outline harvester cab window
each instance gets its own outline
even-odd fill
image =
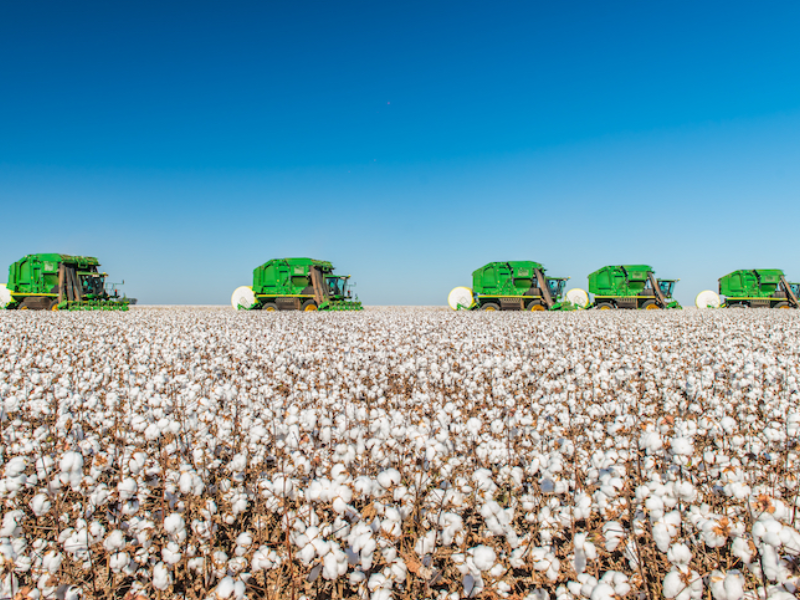
[[[82,287],[82,293],[84,296],[89,295],[102,296],[104,289],[104,278],[98,274],[92,273],[81,273],[80,276]]]
[[[328,287],[329,294],[333,296],[344,296],[345,281],[343,278],[337,277],[328,277],[326,279]]]
[[[659,286],[661,290],[662,295],[666,297],[671,297],[673,289],[675,282],[673,281],[659,281]]]
[[[549,279],[548,282],[548,286],[552,297],[557,298],[561,296],[566,282],[565,280]]]

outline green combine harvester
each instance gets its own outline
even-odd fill
[[[656,279],[654,270],[649,265],[618,265],[604,267],[589,275],[589,292],[594,295],[593,307],[599,310],[622,309],[681,309],[680,304],[671,297],[677,279]]]
[[[97,270],[100,265],[97,258],[50,253],[28,255],[10,266],[8,284],[0,284],[0,308],[26,310],[68,310],[72,311],[85,310],[116,310],[127,311],[130,304],[135,304],[136,300],[120,297],[115,284],[106,284],[105,279],[108,275]]]
[[[787,281],[783,271],[779,269],[746,269],[735,271],[724,276],[719,279],[719,295],[710,290],[701,291],[696,298],[695,304],[699,308],[716,308],[720,307],[737,308],[776,308],[781,309],[800,308],[800,284]],[[724,303],[719,297],[724,297]]]
[[[231,298],[233,308],[239,310],[290,311],[355,311],[364,309],[360,301],[352,299],[352,292],[347,289],[350,276],[335,275],[331,262],[315,260],[308,258],[286,258],[284,259],[273,259],[256,268],[253,273],[253,286],[240,286],[235,290]]]
[[[491,262],[473,272],[473,287],[458,287],[453,289],[448,296],[448,304],[453,310],[522,311],[570,310],[588,305],[588,296],[585,291],[578,289],[568,291],[566,299],[562,299],[564,287],[568,278],[549,277],[545,275],[546,269],[539,263],[531,261],[508,261],[506,262]]]

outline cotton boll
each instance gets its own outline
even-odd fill
[[[152,583],[154,588],[162,591],[167,589],[172,584],[172,575],[168,567],[162,562],[157,563],[153,568]]]
[[[733,570],[725,573],[715,569],[711,574],[709,580],[709,586],[715,600],[741,600],[744,596],[744,588],[745,580],[743,575],[738,571]]]
[[[117,490],[121,501],[126,501],[134,497],[138,490],[138,486],[135,480],[131,478],[127,478],[120,482],[117,486]]]
[[[178,545],[174,542],[169,542],[166,547],[162,549],[161,555],[164,562],[169,565],[173,565],[179,562],[182,558],[182,554]]]
[[[25,470],[27,465],[27,459],[24,457],[18,456],[10,459],[5,466],[5,476],[11,478],[15,478],[22,474]]]
[[[675,598],[677,600],[701,600],[703,593],[703,583],[699,573],[693,570],[681,570],[674,568],[665,576],[662,587],[664,596],[669,599]]]
[[[394,485],[399,485],[401,480],[400,472],[395,469],[387,469],[378,474],[377,479],[378,482],[383,488],[388,489]]]
[[[679,543],[671,546],[667,554],[668,560],[674,565],[682,567],[687,565],[691,562],[692,554],[689,548],[685,544]]]
[[[129,556],[127,552],[116,552],[118,553],[111,554],[109,560],[109,566],[114,573],[119,573],[126,569],[131,561]]]
[[[43,494],[37,494],[31,499],[30,504],[31,509],[37,517],[41,517],[50,511],[52,505],[47,495]]]
[[[495,551],[491,548],[484,545],[480,545],[469,550],[475,565],[480,571],[488,571],[494,566],[497,557]]]

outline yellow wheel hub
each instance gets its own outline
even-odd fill
[[[483,310],[487,312],[493,312],[497,310],[493,307],[488,307]]]
[[[532,312],[537,312],[544,311],[546,310],[544,306],[540,304],[535,304],[531,306],[529,310]]]
[[[783,306],[777,308],[781,309],[791,309],[791,306],[787,305]]]
[[[267,312],[275,312],[276,310],[276,308],[274,307],[268,307],[264,309]]]
[[[656,304],[651,304],[646,307],[646,310],[658,310],[661,308]]]
[[[317,306],[313,304],[309,304],[309,305],[305,307],[304,311],[306,312],[310,312],[317,311]]]
[[[51,307],[51,311],[56,312],[59,310],[58,304],[54,304],[52,308]]]
[[[603,306],[599,307],[599,310],[611,310],[611,307],[609,306]]]

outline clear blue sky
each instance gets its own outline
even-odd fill
[[[361,299],[369,304],[443,304],[451,287],[471,283],[471,271],[489,261],[533,259],[585,289],[587,274],[605,264],[650,262],[660,276],[681,278],[676,296],[686,304],[730,270],[752,266],[783,267],[792,280],[800,280],[800,256],[796,249],[800,219],[800,4],[793,2],[458,2],[202,2],[168,5],[162,2],[7,2],[0,4],[0,268],[28,253],[53,251],[98,256],[113,280],[125,279],[128,293],[144,303],[224,304],[237,285],[250,284],[252,269],[272,257],[310,256],[329,260],[356,278]]]

